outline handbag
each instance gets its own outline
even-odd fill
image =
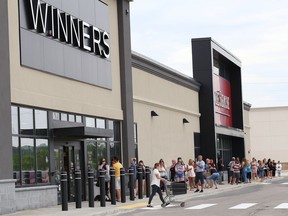
[[[105,182],[110,182],[110,178],[111,179],[109,174],[110,173],[106,172],[105,177]]]

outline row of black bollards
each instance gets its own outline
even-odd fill
[[[143,200],[143,182],[142,180],[144,175],[146,182],[146,196],[149,197],[150,193],[150,169],[147,167],[145,170],[145,175],[144,174],[142,168],[138,168],[137,172],[138,184],[138,198]],[[62,207],[62,211],[68,211],[68,191],[67,172],[61,172],[61,189]],[[82,200],[81,177],[81,170],[77,170],[75,173],[75,202],[76,208],[82,208]],[[106,190],[105,179],[106,171],[102,169],[99,173],[100,199],[100,206],[105,208],[106,204]],[[89,207],[94,207],[94,171],[89,169],[88,174],[88,187],[89,195],[88,193],[89,203]],[[110,170],[110,197],[112,205],[116,205],[115,177],[115,171],[112,167]],[[121,198],[121,202],[124,203],[126,202],[125,177],[125,169],[121,167],[120,172],[120,176]],[[135,200],[134,191],[135,184],[134,179],[134,174],[133,169],[129,169],[129,182],[130,200],[133,201]]]

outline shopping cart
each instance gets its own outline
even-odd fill
[[[183,207],[185,206],[185,202],[175,200],[175,198],[174,198],[176,195],[187,194],[187,186],[185,182],[175,182],[165,181],[164,183],[166,195],[164,198],[164,201],[167,203],[176,203],[180,204],[181,207]]]

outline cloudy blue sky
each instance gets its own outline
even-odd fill
[[[177,70],[187,75],[192,76],[192,71],[191,38],[206,37],[211,37],[241,60],[242,64],[243,96],[244,100],[252,104],[252,107],[277,106],[288,106],[288,0],[191,0],[134,0],[131,4],[130,14],[131,18],[132,50],[138,52]]]

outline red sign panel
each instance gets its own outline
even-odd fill
[[[215,120],[215,124],[221,125],[229,127],[232,127],[232,113],[231,92],[231,86],[229,81],[215,74],[213,74],[213,80],[214,96],[214,100]]]

